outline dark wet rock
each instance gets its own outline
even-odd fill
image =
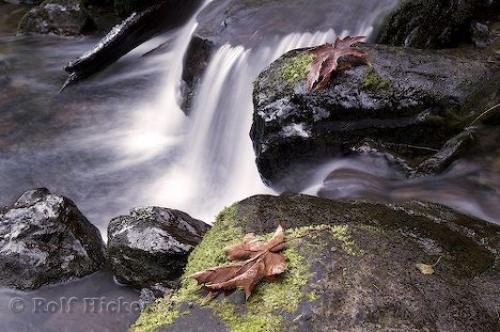
[[[95,24],[78,0],[47,0],[30,10],[24,17],[20,23],[18,31],[21,33],[55,34],[60,35],[77,35],[95,30]]]
[[[267,43],[271,45],[278,43],[281,37],[296,32],[310,32],[325,31],[332,29],[338,32],[348,30],[357,32],[364,28],[358,17],[367,17],[371,14],[379,12],[385,14],[383,8],[387,12],[395,5],[395,0],[368,1],[364,0],[288,0],[285,7],[282,0],[257,1],[253,0],[214,0],[201,11],[197,17],[199,24],[195,32],[190,46],[186,55],[183,78],[185,85],[184,95],[186,100],[183,109],[189,113],[192,96],[212,54],[223,44],[242,45],[247,48],[253,48]],[[344,10],[338,10],[339,7],[357,8],[349,14]]]
[[[181,275],[189,254],[192,250],[201,240],[203,236],[210,226],[201,221],[192,218],[187,214],[181,211],[157,207],[137,208],[131,211],[130,215],[122,216],[112,219],[108,227],[108,255],[114,274],[119,282],[138,288],[145,288],[159,284],[175,288],[176,279]]]
[[[122,20],[115,12],[111,1],[111,5],[107,2],[98,0],[94,1],[82,0],[81,1],[82,6],[84,6],[85,10],[92,19],[95,24],[95,31],[92,32],[92,34],[100,37],[104,36],[115,26],[121,23]]]
[[[32,5],[36,5],[44,1],[45,0],[4,0],[2,1],[7,3],[14,4],[23,4]]]
[[[63,87],[63,89],[68,86],[88,77],[104,69],[113,63],[133,49],[161,32],[181,26],[188,20],[201,3],[201,0],[184,1],[176,0],[166,0],[141,12],[132,14],[119,25],[115,26],[97,45],[79,58],[71,62],[65,67],[65,71],[69,73],[69,77]]]
[[[8,3],[4,3],[0,2],[0,34],[7,34],[11,35],[16,33],[19,23],[22,18],[30,8],[29,6],[25,5],[16,5]],[[3,59],[0,59],[0,70],[3,70],[2,65]]]
[[[139,12],[151,6],[156,5],[165,0],[114,0],[114,7],[116,11],[121,17],[125,17],[129,16],[132,12]],[[188,0],[188,2],[192,0]]]
[[[46,189],[37,189],[24,193],[8,210],[0,211],[0,286],[22,289],[34,289],[43,285],[61,282],[85,276],[99,270],[105,262],[104,245],[99,230],[84,217],[72,201],[64,197],[52,194]]]
[[[490,37],[490,33],[489,29],[487,25],[479,22],[472,22],[471,25],[471,38],[475,46],[480,48],[484,48],[488,47],[491,42]]]
[[[143,310],[148,306],[154,303],[156,300],[167,296],[173,292],[172,288],[166,287],[160,284],[156,284],[146,288],[141,289],[139,301],[142,309]]]
[[[444,48],[457,46],[461,43],[471,41],[471,23],[476,19],[490,13],[498,13],[499,1],[469,0],[446,0],[442,1],[424,0],[406,0],[387,17],[376,42],[383,44],[421,48]]]
[[[262,195],[247,198],[222,212],[212,229],[191,256],[186,271],[186,278],[193,268],[204,268],[223,255],[223,247],[247,233],[266,234],[273,232],[279,220],[287,230],[288,247],[283,253],[287,259],[288,271],[273,284],[262,282],[247,302],[240,303],[218,298],[207,304],[196,288],[186,279],[182,288],[171,297],[162,300],[145,311],[131,330],[196,331],[205,326],[204,331],[236,330],[265,331],[495,331],[499,329],[497,301],[500,294],[500,227],[455,212],[439,205],[416,202],[389,204],[360,201],[335,201],[302,195],[267,196]],[[434,264],[435,274],[425,276],[415,266],[420,263]],[[233,239],[223,240],[227,234],[233,234]],[[206,253],[200,249],[213,251]]]
[[[473,145],[474,141],[474,135],[477,129],[473,127],[465,128],[464,131],[452,138],[444,144],[441,150],[418,166],[418,173],[431,174],[436,174],[443,171],[455,161],[462,157],[465,157],[467,153]]]
[[[304,172],[322,161],[352,153],[360,143],[369,139],[384,147],[385,151],[395,154],[413,168],[434,155],[450,139],[461,132],[477,115],[500,98],[500,66],[491,60],[491,52],[472,50],[431,51],[373,45],[363,47],[374,67],[360,66],[336,75],[329,88],[323,91],[309,93],[305,87],[306,71],[291,79],[286,76],[285,69],[290,69],[307,50],[291,51],[275,62],[258,77],[254,89],[254,118],[251,135],[256,153],[258,168],[264,180],[277,189],[298,191],[302,189],[302,178],[307,178]]]

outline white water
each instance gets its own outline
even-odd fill
[[[271,192],[261,181],[255,163],[255,157],[249,134],[252,118],[252,83],[259,73],[270,63],[289,50],[332,42],[336,37],[336,33],[332,30],[314,33],[293,33],[279,40],[272,46],[263,46],[256,49],[246,49],[240,46],[234,47],[225,44],[215,53],[209,64],[195,97],[190,117],[186,118],[180,109],[178,96],[180,87],[181,62],[188,44],[190,34],[197,24],[193,22],[179,34],[173,53],[169,54],[169,67],[175,66],[166,76],[164,89],[159,98],[138,111],[139,118],[134,129],[124,145],[137,161],[168,149],[176,157],[165,167],[163,178],[153,180],[144,191],[142,201],[183,210],[210,223],[217,211],[237,201],[254,194]],[[355,33],[369,35],[373,27],[365,23],[366,28]],[[349,31],[344,31],[341,35],[347,35]]]

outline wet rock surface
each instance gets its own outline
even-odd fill
[[[282,278],[274,283],[261,283],[248,302],[234,301],[234,295],[225,299],[219,298],[201,306],[203,298],[186,280],[183,288],[170,299],[162,300],[144,312],[131,331],[139,331],[146,327],[164,331],[198,330],[208,321],[206,331],[233,330],[244,328],[254,331],[344,331],[352,330],[369,331],[473,331],[478,330],[493,331],[499,328],[496,300],[500,294],[500,227],[458,213],[438,205],[416,202],[385,204],[362,201],[336,201],[303,195],[285,195],[277,197],[260,195],[243,200],[222,213],[212,230],[228,234],[254,233],[258,235],[272,233],[279,220],[287,230],[288,248],[284,252],[289,268]],[[191,268],[200,268],[203,264],[197,261],[203,257],[208,260],[223,253],[224,244],[235,243],[221,237],[219,246],[215,240],[216,234],[209,232],[191,257],[186,273],[192,273]],[[420,263],[433,265],[434,273],[427,275],[421,273],[415,266]],[[216,250],[210,254],[201,251],[209,248]],[[294,293],[298,284],[299,293]],[[189,291],[196,295],[188,296]]]
[[[61,35],[77,35],[89,32],[95,29],[95,24],[81,4],[79,0],[47,0],[30,10],[20,22],[18,33],[25,33],[52,34]]]
[[[285,74],[307,50],[291,51],[275,62],[258,77],[254,90],[254,118],[251,136],[256,154],[259,171],[266,182],[279,189],[295,191],[302,189],[301,178],[305,178],[304,169],[333,157],[339,157],[357,150],[360,144],[368,138],[407,163],[411,167],[415,167],[438,152],[446,142],[459,133],[479,114],[498,99],[500,66],[491,59],[491,52],[468,50],[429,51],[373,45],[361,47],[367,52],[372,66],[360,66],[337,74],[326,90],[309,93],[305,84],[306,70],[290,80]]]
[[[499,1],[465,0],[450,0],[440,1],[418,0],[406,0],[386,18],[376,42],[383,44],[421,48],[440,48],[453,47],[465,42],[470,42],[479,34],[485,35],[485,24],[478,25],[476,20],[491,16],[498,15]]]
[[[369,17],[368,13],[376,14],[385,6],[387,13],[394,5],[397,0],[385,0],[376,2],[363,0],[290,0],[284,5],[282,0],[270,0],[266,1],[252,0],[214,0],[201,11],[197,18],[199,24],[194,34],[193,39],[186,55],[183,78],[186,84],[185,97],[186,101],[183,109],[188,112],[193,92],[204,72],[211,56],[221,45],[228,44],[234,46],[241,45],[247,48],[252,48],[267,43],[278,43],[281,37],[296,32],[304,33],[309,32],[325,31],[332,29],[339,33],[345,30],[349,30],[355,33],[367,28],[356,18],[361,17]],[[344,6],[350,6],[357,9],[351,16],[336,8]],[[386,14],[382,11],[381,15]]]
[[[175,286],[176,279],[181,275],[189,254],[200,241],[210,226],[199,220],[193,219],[187,214],[181,211],[157,207],[150,207],[146,208],[137,208],[131,211],[130,215],[113,218],[108,227],[108,255],[114,274],[119,282],[138,288],[157,288],[158,284],[168,286]]]
[[[79,278],[97,271],[105,264],[104,245],[98,229],[89,222],[81,213],[72,201],[64,197],[52,194],[46,189],[36,189],[25,193],[8,209],[0,210],[0,286],[21,289],[34,289],[43,285],[56,283]]]

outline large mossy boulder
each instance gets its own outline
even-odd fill
[[[374,45],[361,47],[368,55],[371,66],[360,66],[336,74],[326,90],[309,92],[306,87],[306,78],[312,58],[307,49],[290,51],[269,66],[257,79],[254,86],[254,114],[251,136],[256,154],[257,166],[264,180],[273,187],[282,190],[301,191],[302,185],[301,180],[308,181],[305,171],[322,162],[351,153],[359,151],[359,146],[368,140],[377,148],[393,154],[413,168],[434,154],[450,139],[459,133],[479,114],[500,99],[500,68],[489,51],[462,50],[432,51]]]
[[[197,16],[198,25],[186,54],[183,78],[186,84],[184,110],[189,111],[194,93],[212,55],[222,45],[229,44],[233,46],[241,45],[247,48],[275,45],[283,37],[292,33],[314,33],[319,31],[324,32],[332,29],[339,33],[346,31],[357,33],[367,28],[367,24],[371,24],[370,20],[376,21],[376,14],[385,15],[396,4],[398,0],[381,0],[377,1],[361,0],[287,0],[285,6],[282,0],[213,0]]]
[[[182,280],[182,287],[170,296],[159,300],[145,311],[132,327],[131,331],[363,331],[497,331],[500,327],[497,314],[500,291],[500,227],[474,219],[437,205],[415,202],[392,204],[335,201],[302,195],[256,196],[244,200],[223,211],[201,243],[192,253]],[[197,284],[189,278],[190,274],[212,266],[226,263],[223,247],[242,240],[245,233],[254,233],[264,237],[273,232],[279,221],[285,227],[289,245],[283,252],[288,264],[288,271],[277,282],[261,283],[246,303],[242,292],[208,301],[199,293]],[[433,264],[434,274],[424,274],[417,268],[418,264]]]
[[[475,20],[492,17],[498,20],[499,1],[469,0],[403,0],[400,6],[390,13],[383,24],[377,40],[378,43],[399,46],[404,46],[420,48],[439,48],[454,47],[465,42],[471,42],[473,37],[473,24]]]
[[[105,262],[104,245],[99,230],[84,217],[73,202],[64,197],[52,194],[46,189],[36,189],[25,193],[10,207],[0,212],[0,286],[22,289],[34,289],[43,285],[56,283],[70,280],[85,276],[101,269]]]
[[[138,288],[156,287],[157,285],[172,286],[181,275],[186,264],[189,253],[200,243],[203,236],[211,226],[199,220],[193,218],[181,211],[158,207],[134,208],[129,215],[112,219],[108,227],[108,257],[114,274],[119,282]]]
[[[37,6],[32,8],[23,18],[20,23],[18,30],[19,33],[54,34],[59,35],[77,35],[95,30],[95,24],[79,0],[46,0]]]

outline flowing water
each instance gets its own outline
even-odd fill
[[[260,71],[275,59],[290,49],[316,45],[335,40],[336,32],[332,30],[268,37],[261,45],[248,49],[241,46],[224,45],[214,54],[198,89],[190,116],[186,117],[180,108],[181,79],[184,55],[197,24],[195,17],[181,29],[167,33],[139,47],[103,72],[61,94],[57,92],[66,77],[61,69],[65,63],[89,49],[98,40],[91,38],[62,38],[46,36],[23,37],[14,36],[12,28],[8,30],[6,16],[11,21],[13,6],[0,4],[0,60],[0,205],[10,205],[24,190],[43,186],[72,198],[86,216],[106,234],[106,225],[111,217],[125,213],[134,206],[159,205],[183,210],[210,223],[216,212],[223,207],[252,194],[273,192],[263,185],[256,168],[249,133],[252,114],[252,83]],[[499,196],[498,179],[475,164],[461,163],[439,177],[408,181],[398,177],[382,159],[360,157],[343,160],[334,160],[320,167],[311,180],[310,193],[330,197],[369,197],[381,199],[417,198],[441,202],[492,221],[500,220],[500,212],[494,208]],[[28,293],[0,289],[0,331],[122,331],[137,316],[137,311],[87,310],[85,298],[104,297],[100,303],[136,303],[138,293],[115,284],[106,271],[66,285],[47,287]],[[345,29],[338,34],[370,34],[379,14],[398,2],[390,0],[375,6],[371,0],[365,0],[367,10],[338,6],[345,18]],[[57,301],[76,296],[74,312],[42,310],[34,311],[34,298]],[[163,43],[169,46],[166,50],[144,57],[148,51]],[[16,298],[26,305],[19,313],[10,306]]]

